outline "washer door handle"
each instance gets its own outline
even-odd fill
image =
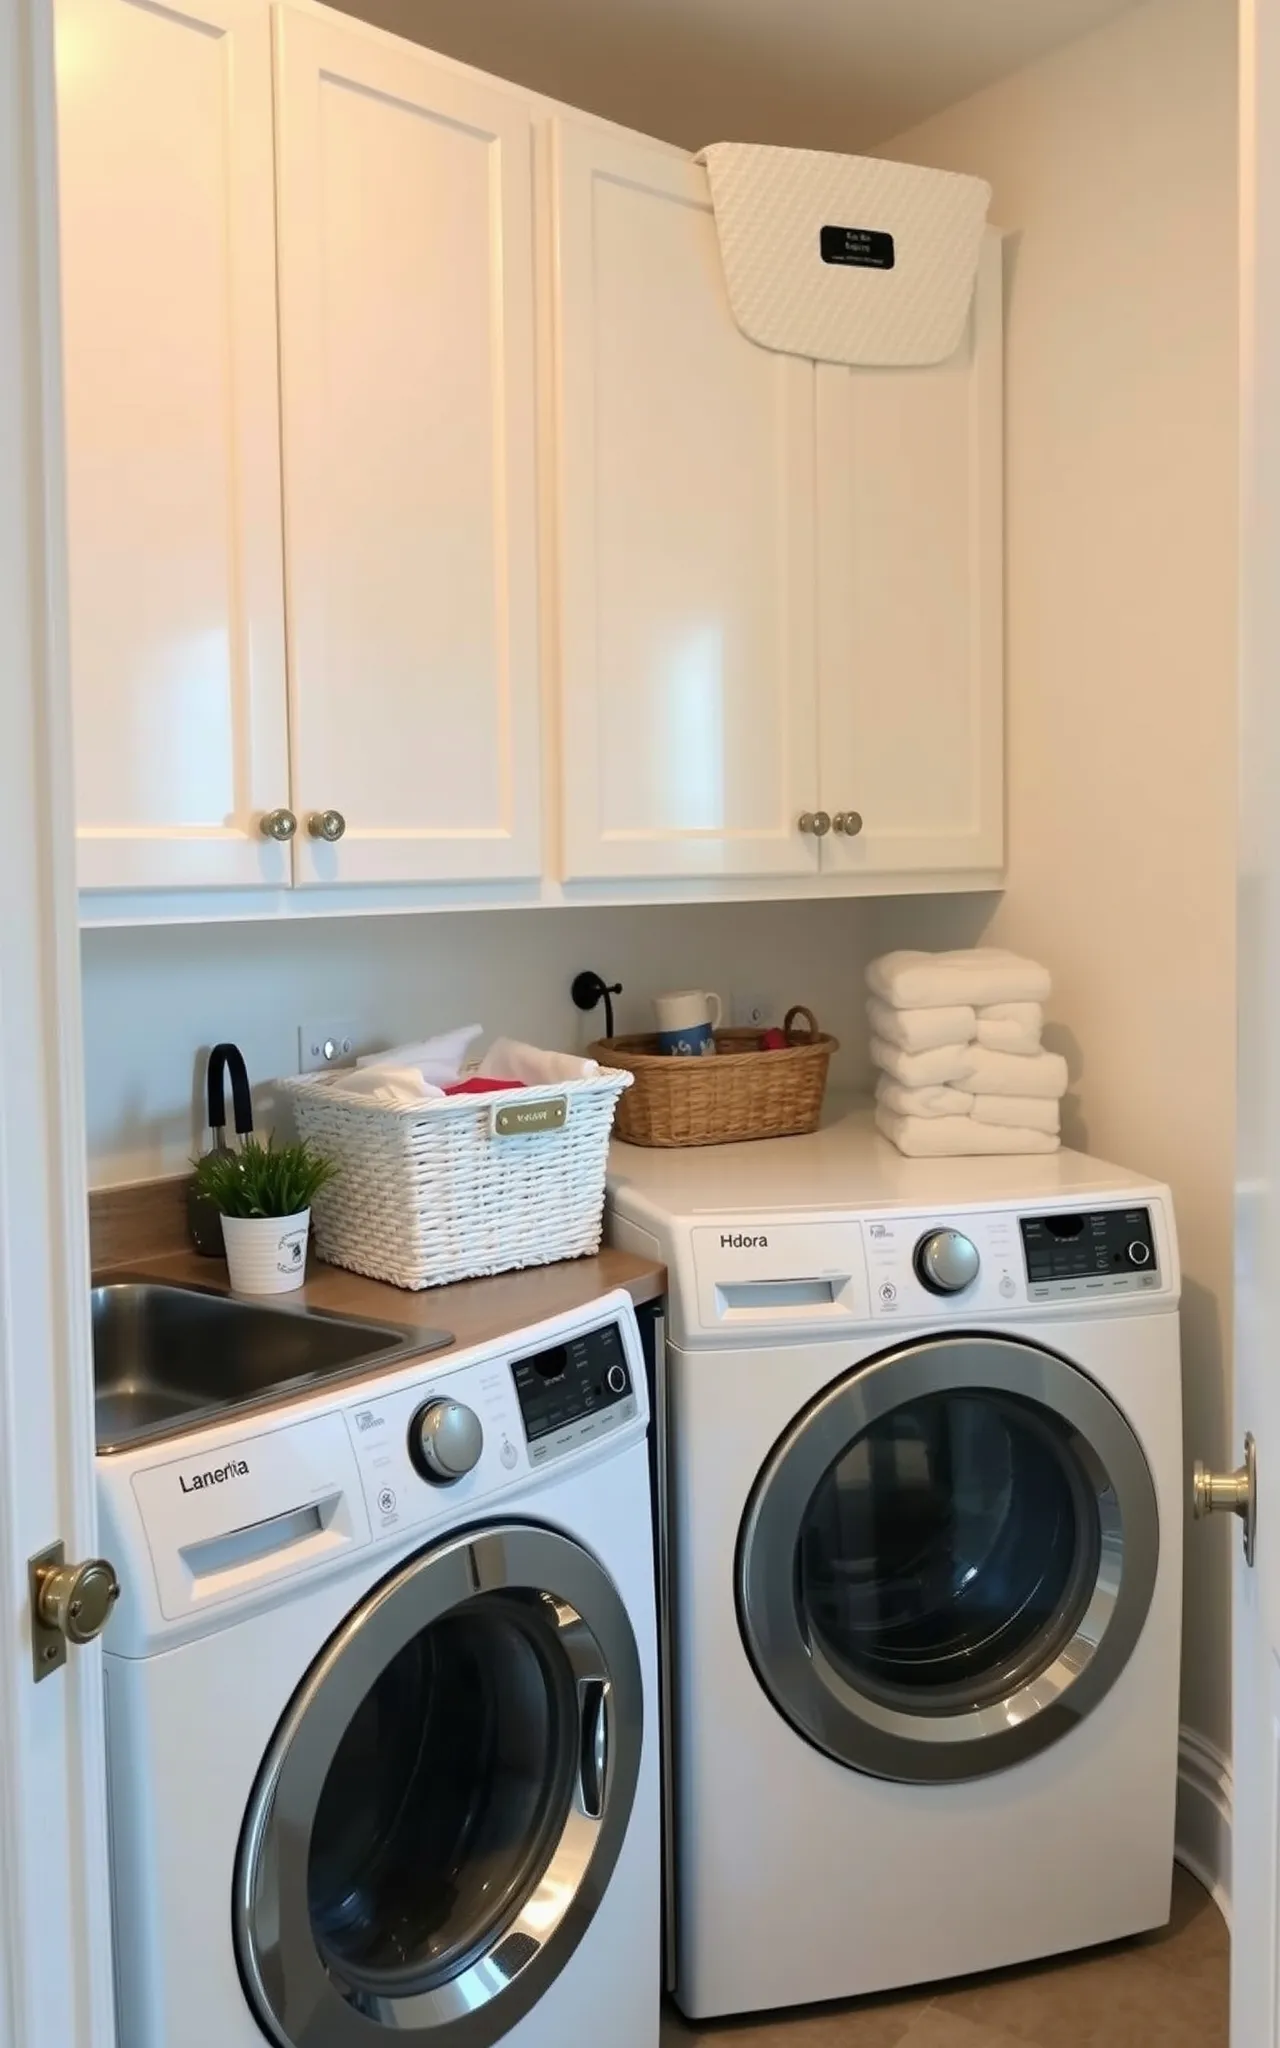
[[[591,1680],[583,1684],[580,1695],[580,1713],[579,1788],[582,1807],[589,1818],[600,1819],[603,1813],[607,1779],[608,1737],[607,1681]]]

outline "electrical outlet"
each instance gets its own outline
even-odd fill
[[[735,995],[731,1001],[730,1008],[734,1026],[762,1030],[778,1022],[776,999],[772,995],[757,993]]]
[[[298,1028],[298,1072],[306,1073],[341,1065],[353,1058],[356,1048],[354,1026],[348,1021],[326,1020],[300,1024]]]

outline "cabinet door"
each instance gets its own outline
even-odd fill
[[[563,856],[567,878],[802,874],[817,869],[817,841],[798,832],[797,815],[816,804],[815,685],[813,638],[813,366],[755,348],[736,328],[727,301],[705,172],[654,147],[561,123],[556,136],[559,385]]]
[[[291,722],[299,882],[393,882],[528,877],[540,872],[539,743],[531,112],[520,95],[478,83],[418,47],[324,15],[277,9],[282,385]],[[345,818],[345,835],[333,845],[308,836],[308,816],[329,810]]]
[[[984,246],[973,313],[964,345],[949,362],[925,369],[854,370],[817,366],[818,610],[822,807],[834,814],[856,810],[864,821],[859,837],[834,833],[824,842],[824,866],[837,872],[896,873],[999,868],[1003,857],[1002,271],[1000,239],[993,231]]]
[[[91,889],[247,885],[288,881],[289,848],[261,836],[261,814],[289,804],[280,521],[270,20],[261,0],[56,0],[70,617],[80,884]]]

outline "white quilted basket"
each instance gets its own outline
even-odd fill
[[[337,1164],[338,1174],[313,1202],[316,1251],[329,1263],[412,1290],[593,1253],[600,1246],[608,1146],[617,1100],[632,1079],[630,1073],[607,1069],[591,1079],[394,1107],[341,1099],[321,1079],[291,1078],[279,1084],[291,1103],[299,1134]]]

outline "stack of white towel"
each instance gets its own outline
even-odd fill
[[[881,1131],[907,1157],[1048,1153],[1060,1147],[1060,1102],[1069,1082],[1065,1059],[1042,1048],[1043,1004],[1050,992],[1049,973],[1037,963],[998,949],[975,949],[945,953],[893,952],[871,963],[867,971],[873,1059],[877,1067],[876,1122]]]

